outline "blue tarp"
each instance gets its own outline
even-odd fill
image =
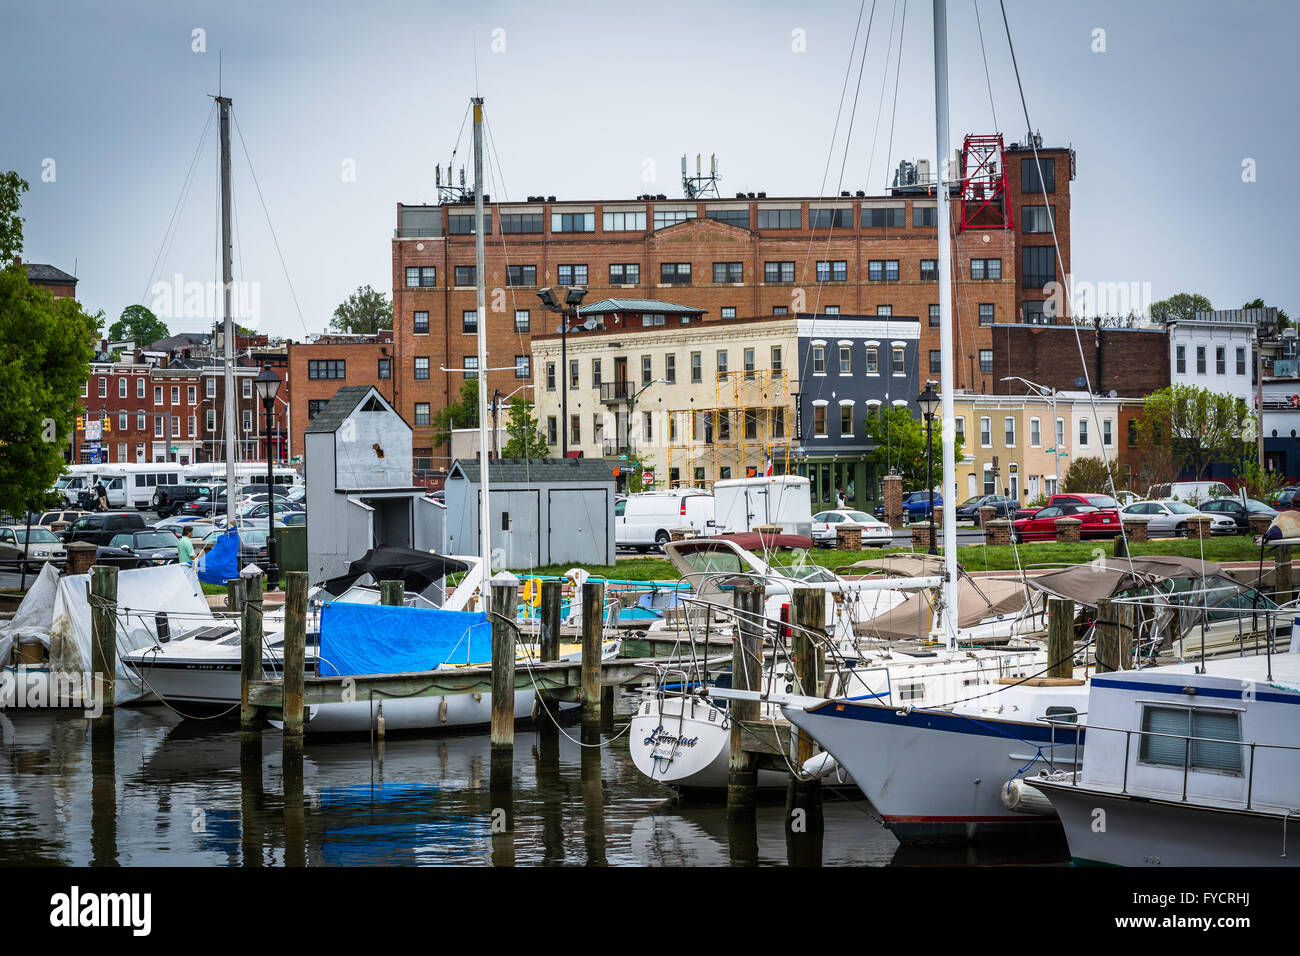
[[[231,528],[217,539],[217,540],[196,563],[197,574],[200,581],[212,584],[223,584],[227,581],[239,577],[239,566],[238,561],[239,541],[237,529]]]
[[[431,670],[444,663],[487,663],[491,657],[491,632],[485,613],[392,606],[329,602],[324,605],[321,617],[320,673],[324,676],[396,673]]]

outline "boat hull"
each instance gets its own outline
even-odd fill
[[[412,731],[430,731],[486,726],[491,724],[492,694],[485,693],[386,699],[382,701],[385,733]],[[381,700],[332,703],[310,707],[303,731],[308,734],[339,733],[367,733],[376,722],[381,706]],[[536,693],[533,689],[517,690],[514,695],[514,716],[517,721],[533,716]],[[560,704],[557,709],[566,710],[578,706],[574,704]],[[282,727],[282,721],[272,721],[273,726]],[[545,718],[539,707],[539,717]]]
[[[1007,810],[1000,797],[1003,783],[1019,774],[1038,773],[1053,758],[1057,768],[1072,770],[1076,767],[1073,740],[1052,744],[1048,726],[985,718],[974,719],[942,711],[911,710],[833,699],[806,709],[790,706],[783,708],[789,722],[811,734],[848,772],[901,843],[974,841],[1014,838],[1061,838],[1061,825],[1056,818]]]
[[[730,724],[727,711],[707,701],[680,697],[651,697],[642,701],[628,728],[629,750],[635,766],[646,777],[669,786],[682,789],[727,790],[730,743]],[[761,769],[756,777],[759,788],[785,788],[789,774]]]

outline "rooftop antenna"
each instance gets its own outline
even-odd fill
[[[718,174],[717,167],[716,154],[711,154],[710,161],[710,171],[707,175],[702,172],[702,159],[701,154],[697,154],[695,176],[690,176],[688,170],[688,156],[683,153],[681,166],[683,191],[686,199],[707,198],[719,198],[718,182],[721,178]]]

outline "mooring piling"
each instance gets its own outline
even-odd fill
[[[740,690],[758,690],[761,682],[762,641],[764,632],[763,609],[764,586],[755,584],[737,586],[734,592],[734,602],[738,619],[738,632],[732,647],[732,687]],[[730,743],[728,774],[728,814],[750,814],[754,813],[757,785],[757,754],[745,749],[743,721],[756,721],[760,715],[760,704],[756,701],[733,700],[731,704]]]
[[[1046,677],[1054,679],[1061,678],[1070,679],[1073,675],[1075,605],[1073,600],[1053,598],[1048,601],[1048,633],[1047,650],[1048,666]]]
[[[542,581],[541,590],[539,652],[541,662],[558,660],[561,628],[563,582],[558,580]]]
[[[262,640],[263,636],[262,615],[262,580],[259,574],[242,579],[241,611],[241,662],[240,671],[241,693],[240,719],[242,731],[251,731],[257,726],[257,713],[249,698],[249,684],[251,680],[261,679],[263,675],[262,662]]]
[[[293,571],[286,574],[285,620],[283,651],[283,702],[282,706],[283,734],[286,741],[292,738],[301,739],[304,729],[304,709],[306,618],[308,576],[306,572]]]
[[[492,577],[490,588],[491,670],[492,695],[490,740],[495,759],[497,750],[512,751],[514,743],[514,711],[516,644],[514,623],[519,583],[515,576],[506,571]]]
[[[582,645],[581,676],[582,724],[599,727],[602,709],[601,660],[603,639],[605,586],[604,582],[587,580],[582,586]]]
[[[790,651],[800,693],[809,696],[819,696],[824,690],[824,657],[819,649],[826,639],[824,627],[825,603],[825,589],[800,587],[792,591],[790,613],[792,634]],[[804,780],[792,773],[787,791],[787,829],[801,826],[803,831],[821,829],[823,825],[821,783],[817,780]],[[815,755],[815,740],[804,731],[797,731],[795,742],[795,770],[800,771],[805,763]]]
[[[1118,610],[1113,600],[1108,598],[1098,599],[1096,625],[1096,642],[1094,656],[1096,673],[1100,674],[1123,669],[1123,664],[1119,651],[1119,633]]]
[[[100,720],[112,721],[115,704],[115,683],[117,659],[116,630],[117,624],[118,567],[106,565],[96,565],[91,568],[91,620],[92,630],[91,653],[91,676],[97,687],[101,715]]]

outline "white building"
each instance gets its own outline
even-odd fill
[[[1213,312],[1198,312],[1193,319],[1184,319],[1169,323],[1169,337],[1171,380],[1172,384],[1188,384],[1240,398],[1250,408],[1254,409],[1257,383],[1256,373],[1257,325],[1243,310],[1226,310]]]

